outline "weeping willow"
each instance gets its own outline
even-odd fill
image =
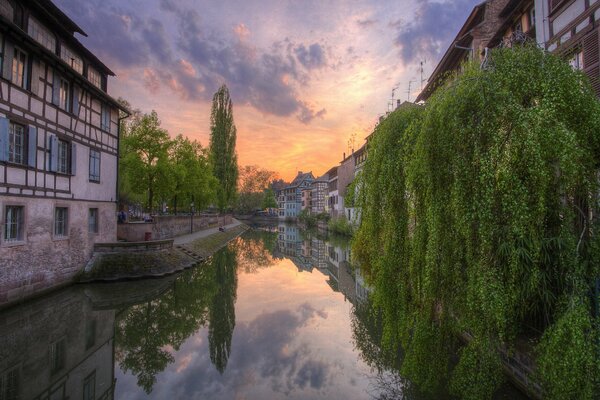
[[[368,146],[368,157],[361,179],[357,203],[362,210],[361,224],[353,240],[353,249],[374,288],[374,303],[383,317],[383,344],[390,350],[404,349],[403,371],[415,384],[436,390],[448,377],[453,394],[466,398],[490,398],[503,380],[498,348],[512,349],[524,337],[535,339],[533,353],[539,380],[547,398],[591,398],[599,389],[599,323],[593,318],[590,288],[599,273],[596,214],[600,157],[600,106],[583,74],[573,70],[562,60],[529,45],[493,51],[485,69],[469,63],[433,95],[426,106],[402,106],[376,127]],[[470,338],[467,345],[461,348],[457,364],[448,363],[459,336]]]

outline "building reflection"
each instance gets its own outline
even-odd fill
[[[329,277],[328,284],[334,291],[342,293],[347,300],[354,304],[366,301],[370,291],[359,269],[352,265],[350,244],[348,238],[340,237],[326,237],[319,231],[315,232],[303,231],[296,225],[281,223],[277,226],[278,237],[277,248],[275,255],[281,258],[284,257],[290,259],[300,271],[306,271],[310,272],[315,268],[320,270]]]
[[[114,336],[115,310],[96,309],[80,287],[74,287],[23,305],[15,307],[0,313],[0,398],[4,400],[29,399],[113,399],[115,382],[114,373]]]

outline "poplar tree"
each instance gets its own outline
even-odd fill
[[[231,206],[236,197],[238,172],[237,157],[235,150],[236,140],[236,129],[233,117],[232,103],[227,86],[223,84],[214,95],[211,112],[210,158],[213,168],[213,172],[219,183],[217,190],[217,206],[221,211]]]

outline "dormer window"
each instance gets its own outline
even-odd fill
[[[36,20],[30,16],[28,26],[28,34],[35,40],[49,50],[54,53],[56,50],[56,40],[53,34]]]
[[[63,44],[61,47],[61,58],[72,68],[79,73],[83,75],[83,63],[82,59],[78,56],[69,48]]]
[[[89,68],[88,66],[88,80],[95,86],[101,89],[102,87],[102,82],[100,73],[94,69],[90,66]]]
[[[7,0],[0,0],[0,15],[1,15],[11,21],[15,20],[14,19],[14,11],[13,7],[9,1]]]

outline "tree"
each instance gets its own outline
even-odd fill
[[[133,119],[122,141],[123,151],[123,168],[127,177],[127,182],[133,191],[140,194],[147,194],[147,200],[146,207],[148,211],[153,211],[153,202],[156,195],[164,196],[173,190],[173,182],[170,176],[169,159],[168,155],[172,142],[167,131],[161,128],[156,110],[148,114],[141,115]]]
[[[268,188],[264,191],[262,207],[263,209],[272,208],[278,208],[278,204],[276,200],[275,194],[272,188]]]
[[[213,167],[213,173],[219,182],[217,190],[217,205],[221,211],[232,206],[236,196],[237,190],[237,181],[238,175],[237,156],[235,151],[236,141],[236,129],[233,118],[232,103],[227,87],[223,84],[213,97],[210,128],[211,128],[210,139],[210,160]]]
[[[202,147],[200,143],[196,141],[192,141],[180,134],[174,139],[169,158],[170,168],[172,174],[174,187],[171,193],[171,197],[173,208],[173,212],[177,213],[177,208],[179,204],[189,204],[194,203],[197,209],[202,209],[209,205],[215,199],[217,183],[208,160],[208,153],[206,149]]]
[[[251,212],[259,208],[268,208],[263,206],[265,202],[265,191],[269,188],[270,182],[278,176],[276,172],[263,169],[255,165],[241,167],[239,171],[239,193],[236,208],[238,212],[246,213]],[[274,207],[277,207],[276,202]]]

